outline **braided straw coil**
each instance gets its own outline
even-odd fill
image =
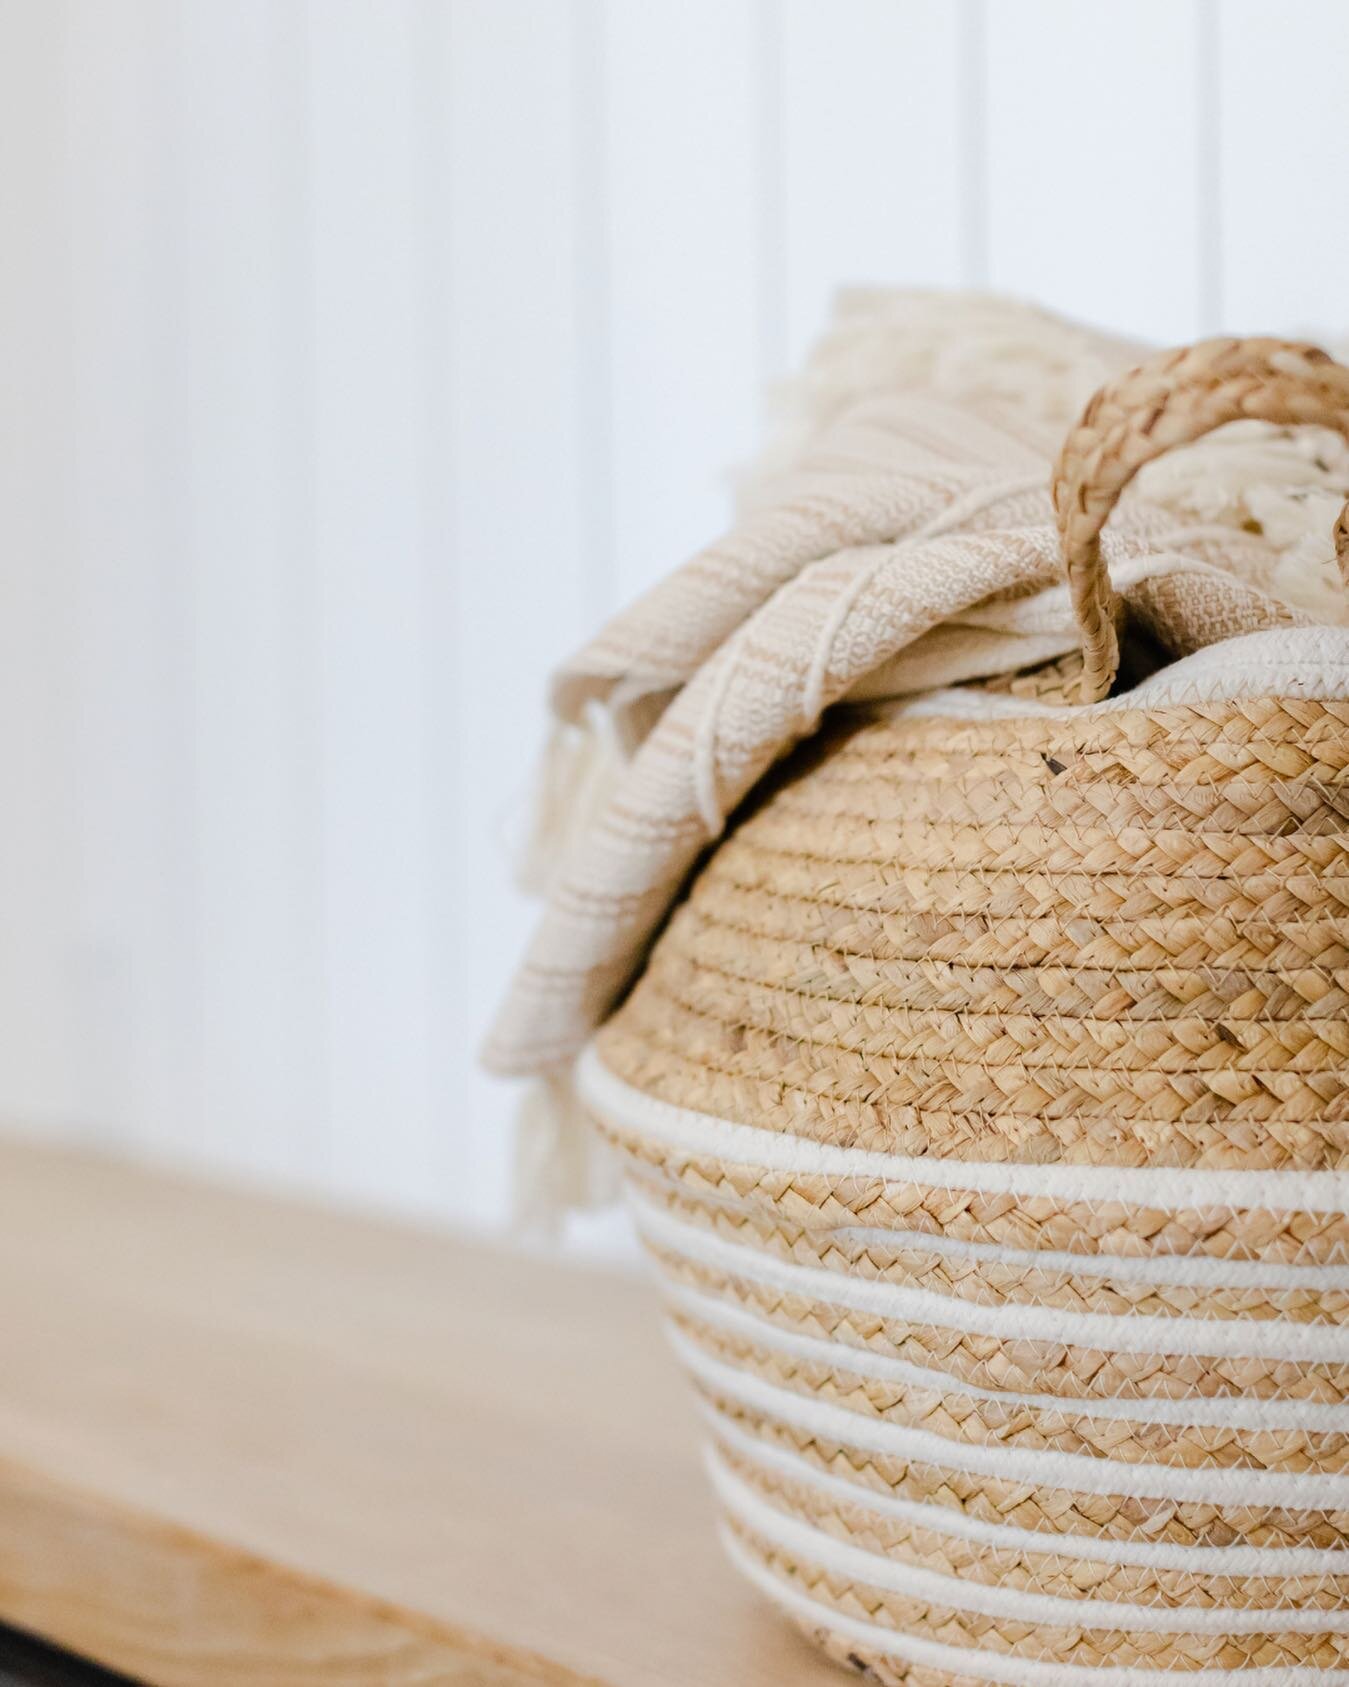
[[[665,1281],[673,1342],[699,1393],[729,1555],[833,1656],[881,1683],[1078,1683],[1124,1669],[1128,1687],[1172,1673],[1282,1687],[1349,1671],[1349,700],[1294,695],[1076,709],[1036,678],[957,715],[890,705],[844,715],[798,752],[712,854],[654,948],[643,976],[581,1061],[581,1094],[624,1162],[639,1229]],[[1084,644],[1083,690],[1099,698],[1116,672],[1116,609],[1100,562],[1099,533],[1117,496],[1143,462],[1237,415],[1347,425],[1349,374],[1309,348],[1230,340],[1167,355],[1098,394],[1064,447],[1053,487]]]

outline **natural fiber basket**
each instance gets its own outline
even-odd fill
[[[1349,773],[1349,703],[1326,696],[1248,696],[1164,707],[1018,699],[1015,688],[944,716],[920,705],[848,716],[798,754],[712,856],[656,946],[642,978],[581,1061],[582,1094],[624,1158],[642,1236],[663,1269],[675,1344],[700,1392],[731,1557],[831,1653],[883,1682],[1073,1682],[1097,1666],[1123,1684],[1178,1670],[1288,1684],[1349,1668]],[[1100,393],[1068,440],[1054,478],[1055,503],[1084,644],[1083,693],[1100,700],[1115,678],[1120,620],[1097,542],[1116,497],[1144,461],[1239,415],[1349,427],[1349,372],[1305,348],[1223,341],[1158,360]]]

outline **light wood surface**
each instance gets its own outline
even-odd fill
[[[582,1683],[621,1687],[822,1687],[842,1679],[729,1571],[716,1544],[690,1399],[660,1336],[654,1297],[645,1281],[23,1147],[0,1148],[0,1618],[162,1687]]]

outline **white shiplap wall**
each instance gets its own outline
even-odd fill
[[[475,1071],[472,1048],[529,923],[508,876],[541,719],[542,673],[599,618],[716,532],[728,512],[726,469],[753,449],[765,387],[803,355],[841,281],[993,284],[1164,341],[1212,330],[1348,327],[1349,224],[1341,213],[1349,11],[1332,0],[1015,0],[0,0],[0,555],[0,790],[0,1112],[24,1126],[460,1218],[494,1219],[505,1205],[509,1095]]]

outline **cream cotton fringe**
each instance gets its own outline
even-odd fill
[[[973,296],[871,291],[848,294],[802,376],[780,395],[778,437],[742,483],[734,528],[619,615],[555,676],[551,701],[558,722],[545,764],[527,882],[547,896],[544,916],[487,1044],[486,1062],[500,1072],[542,1075],[521,1140],[522,1181],[541,1210],[585,1202],[609,1186],[582,1144],[568,1076],[574,1056],[623,994],[697,858],[764,773],[841,701],[911,696],[1063,656],[1077,645],[1048,490],[1051,463],[1066,430],[1102,381],[1139,361],[1146,349],[1010,301]],[[1349,620],[1329,534],[1349,486],[1349,447],[1335,433],[1242,422],[1146,468],[1125,498],[1104,542],[1112,576],[1136,620],[1172,658],[1245,634],[1303,628],[1318,635]],[[1265,684],[1257,659],[1248,686]]]

